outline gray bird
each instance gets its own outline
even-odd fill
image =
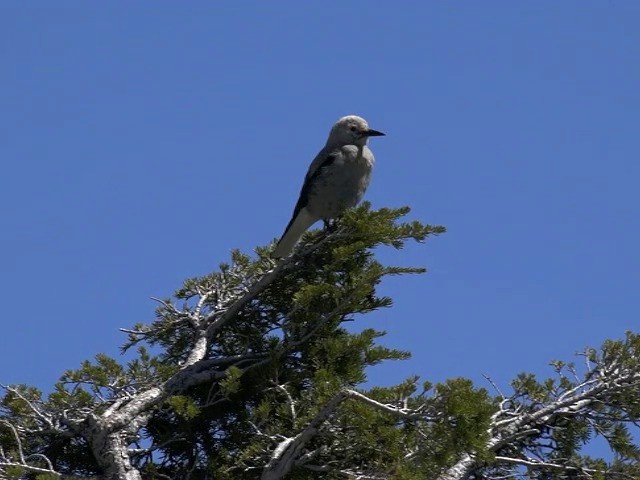
[[[367,145],[368,138],[374,136],[384,136],[384,133],[370,129],[367,122],[361,117],[350,115],[339,119],[332,128],[325,146],[313,160],[306,175],[300,194],[291,219],[272,254],[276,259],[288,255],[302,235],[309,227],[321,219],[326,222],[337,217],[347,209],[356,206],[362,198],[369,184],[374,162],[373,154]]]

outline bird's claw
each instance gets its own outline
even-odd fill
[[[338,227],[338,223],[336,219],[331,219],[329,220],[324,220],[324,227],[327,232],[332,233],[336,231]]]

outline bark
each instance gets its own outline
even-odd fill
[[[473,469],[475,465],[475,461],[472,455],[464,455],[455,465],[450,468],[444,473],[438,476],[436,480],[459,480],[466,479]]]
[[[131,463],[129,455],[127,442],[122,433],[117,432],[109,434],[105,434],[102,432],[95,432],[91,439],[91,443],[92,451],[96,459],[103,470],[101,480],[142,480],[140,473]]]
[[[307,443],[314,438],[317,433],[320,426],[336,409],[341,402],[345,400],[348,396],[346,392],[341,392],[331,399],[298,435],[292,438],[288,438],[280,443],[273,453],[271,460],[265,467],[261,476],[261,480],[277,480],[282,478],[288,474],[295,465]]]

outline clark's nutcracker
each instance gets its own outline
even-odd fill
[[[373,154],[367,145],[368,138],[374,136],[382,136],[386,134],[369,128],[368,123],[361,117],[350,115],[339,119],[332,128],[325,146],[313,160],[306,175],[293,215],[273,253],[274,258],[280,258],[288,255],[303,233],[313,224],[321,219],[326,222],[337,217],[347,209],[356,206],[362,198],[369,183],[374,161]]]

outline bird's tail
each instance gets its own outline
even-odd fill
[[[275,258],[281,258],[288,255],[302,235],[310,226],[318,220],[315,216],[311,215],[306,208],[303,208],[295,214],[289,223],[278,243],[272,255]]]

